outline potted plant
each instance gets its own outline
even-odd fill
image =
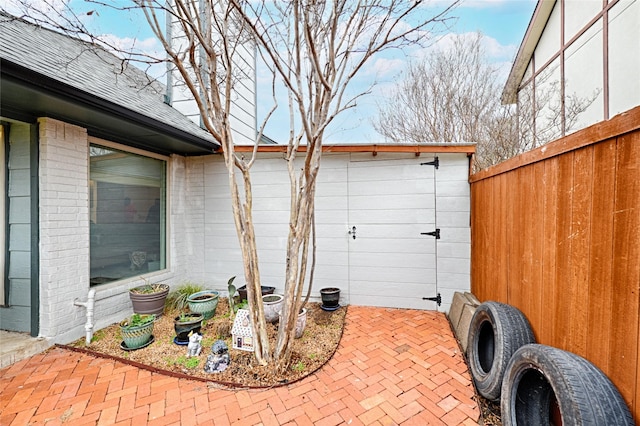
[[[329,287],[331,288],[324,288],[320,290],[322,302],[321,309],[329,311],[335,310],[339,308],[340,288],[335,288]]]
[[[205,289],[202,285],[194,283],[188,281],[182,283],[170,292],[166,300],[166,305],[169,310],[183,311],[188,308],[188,303],[187,301],[188,297],[195,293],[203,291]]]
[[[204,291],[197,292],[188,296],[187,301],[190,311],[196,313],[200,313],[203,315],[203,319],[209,319],[213,317],[218,304],[219,296],[219,292],[215,290],[202,290]]]
[[[198,313],[182,313],[174,318],[174,329],[176,333],[176,337],[173,342],[179,345],[187,345],[189,342],[189,335],[192,333],[200,333],[202,322],[204,318],[202,314]]]
[[[133,312],[140,314],[153,314],[157,316],[161,316],[163,312],[166,299],[169,292],[169,285],[160,283],[155,283],[151,284],[147,283],[143,285],[135,287],[129,290],[129,294],[133,307]]]
[[[279,294],[268,294],[262,296],[263,305],[264,309],[264,313],[266,321],[273,323],[277,321],[279,316],[279,313],[282,307],[284,296]]]
[[[121,347],[126,350],[133,350],[141,348],[149,344],[154,340],[152,335],[154,326],[155,315],[151,314],[142,314],[134,313],[132,316],[120,322],[120,329],[123,340]]]
[[[302,308],[298,315],[295,326],[295,337],[296,339],[301,338],[303,334],[306,327],[307,312],[307,308]],[[281,310],[279,313],[280,321],[281,319]]]
[[[247,289],[246,285],[243,285],[243,286],[237,289],[239,295],[240,301],[245,300],[247,300]],[[273,294],[275,290],[275,287],[269,286],[261,286],[261,295]]]

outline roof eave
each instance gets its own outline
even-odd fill
[[[124,121],[131,122],[148,129],[150,131],[165,135],[173,139],[179,140],[184,144],[192,146],[193,150],[192,154],[205,154],[217,151],[221,146],[214,141],[208,140],[137,112],[78,89],[2,58],[0,58],[0,69],[2,73],[2,78],[7,78],[21,85],[28,86],[56,97],[111,116]],[[95,127],[88,123],[72,123],[84,125],[88,128]]]
[[[528,27],[513,64],[509,75],[501,96],[501,100],[502,104],[512,104],[517,102],[517,93],[529,63],[557,0],[539,0],[529,23]]]

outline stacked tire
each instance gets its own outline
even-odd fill
[[[586,359],[569,352],[536,343],[531,327],[523,313],[513,306],[491,301],[479,305],[470,323],[467,354],[470,371],[479,395],[494,401],[500,401],[503,425],[533,426],[538,425],[633,425],[634,421],[628,408],[615,386],[602,371]]]

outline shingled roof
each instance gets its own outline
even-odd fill
[[[96,136],[114,138],[118,141],[164,153],[178,153],[188,155],[211,153],[219,147],[210,135],[177,110],[164,102],[165,86],[153,80],[141,70],[102,48],[95,45],[24,21],[8,15],[0,15],[0,70],[2,74],[2,107],[3,115],[8,111],[19,111],[35,117],[42,116],[53,117],[85,127]]]

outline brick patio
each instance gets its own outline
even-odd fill
[[[339,347],[333,358],[319,371],[292,385],[264,390],[222,390],[213,384],[165,376],[119,362],[57,348],[16,363],[0,371],[0,425],[48,424],[149,425],[324,425],[352,424],[357,425],[474,425],[478,423],[479,410],[466,364],[444,314],[437,312],[349,306],[344,333]]]

